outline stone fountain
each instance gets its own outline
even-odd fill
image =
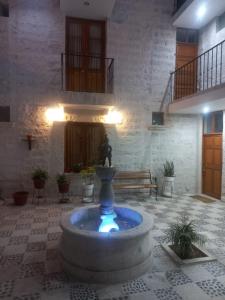
[[[109,167],[104,166],[105,160],[103,159],[103,166],[96,167],[96,173],[101,181],[101,188],[99,197],[100,205],[96,205],[78,208],[63,217],[61,221],[62,237],[60,245],[60,249],[64,270],[69,274],[75,278],[82,281],[97,283],[113,283],[130,280],[143,274],[149,269],[151,262],[152,245],[151,236],[151,232],[153,225],[153,220],[152,216],[138,209],[134,209],[128,206],[113,206],[114,195],[111,183],[116,171],[111,165],[111,157],[109,157]]]

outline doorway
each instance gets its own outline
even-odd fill
[[[87,123],[71,122],[67,122],[65,129],[65,140],[64,163],[64,168],[68,171],[72,170],[75,164],[80,164],[84,167],[92,166],[98,162],[100,158],[99,147],[103,143],[105,135],[105,129],[103,123]]]
[[[204,117],[204,121],[203,128],[204,126],[203,141],[203,148],[202,171],[202,193],[221,200],[221,192],[222,170],[222,143],[223,121],[223,112],[215,112],[208,114]]]
[[[105,21],[100,21],[81,19],[67,17],[66,20],[66,86],[67,90],[83,92],[104,92],[105,86]]]
[[[181,98],[192,94],[196,92],[197,88],[197,64],[193,61],[198,55],[198,31],[190,29],[182,28],[177,28],[176,45],[176,70],[175,78],[174,95],[174,99],[177,100]],[[191,65],[189,63],[192,61]]]

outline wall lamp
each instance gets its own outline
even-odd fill
[[[123,116],[122,116],[121,112],[120,112],[116,110],[113,109],[109,110],[107,114],[106,114],[104,119],[104,123],[111,124],[121,124],[123,120]]]
[[[58,106],[54,107],[51,107],[46,110],[45,114],[46,118],[49,122],[60,121],[64,121],[65,119],[64,114],[64,110],[63,106]]]

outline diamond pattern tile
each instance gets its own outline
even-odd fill
[[[60,261],[60,255],[58,247],[61,235],[60,220],[63,214],[73,209],[76,204],[55,204],[49,200],[49,204],[31,205],[15,208],[8,206],[1,206],[0,231],[0,299],[25,300],[59,299],[82,300],[131,300],[135,299],[182,300],[188,300],[190,285],[196,294],[194,299],[225,299],[225,286],[224,282],[225,274],[225,219],[224,215],[225,204],[219,201],[211,204],[206,204],[185,196],[180,197],[175,195],[173,199],[159,197],[157,202],[152,198],[144,197],[140,194],[119,195],[119,203],[130,204],[134,207],[140,207],[154,215],[154,227],[152,233],[154,246],[153,251],[153,264],[147,274],[132,281],[115,285],[99,287],[95,285],[74,282],[63,273]],[[199,230],[208,236],[207,249],[219,260],[190,266],[182,266],[176,265],[161,247],[160,243],[165,242],[165,231],[169,224],[173,222],[184,212],[188,212],[190,218],[195,219]],[[98,293],[99,288],[107,290],[106,294]],[[28,286],[27,281],[31,282],[35,285]]]

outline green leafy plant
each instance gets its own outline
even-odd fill
[[[166,161],[166,163],[164,165],[164,176],[167,177],[173,177],[175,176],[174,165],[173,161]]]
[[[86,168],[82,170],[81,171],[80,173],[85,182],[85,184],[92,184],[93,182],[95,171],[96,173],[95,167],[90,167]]]
[[[66,175],[64,173],[62,174],[58,174],[56,177],[56,179],[58,184],[66,184],[64,183],[68,184],[69,182],[69,181]]]
[[[47,171],[40,168],[38,168],[34,170],[32,174],[32,179],[35,180],[39,180],[46,181],[48,178],[48,173]]]
[[[205,242],[205,237],[200,234],[196,232],[196,226],[193,221],[190,221],[188,217],[184,215],[182,215],[178,222],[174,224],[171,224],[169,229],[167,231],[167,240],[172,243],[172,248],[177,254],[180,258],[185,259],[189,258],[192,256],[193,250],[193,243],[198,243],[196,244],[203,245]]]
[[[73,172],[77,173],[81,173],[80,172],[82,169],[83,164],[81,163],[77,163],[73,165],[72,168]]]

